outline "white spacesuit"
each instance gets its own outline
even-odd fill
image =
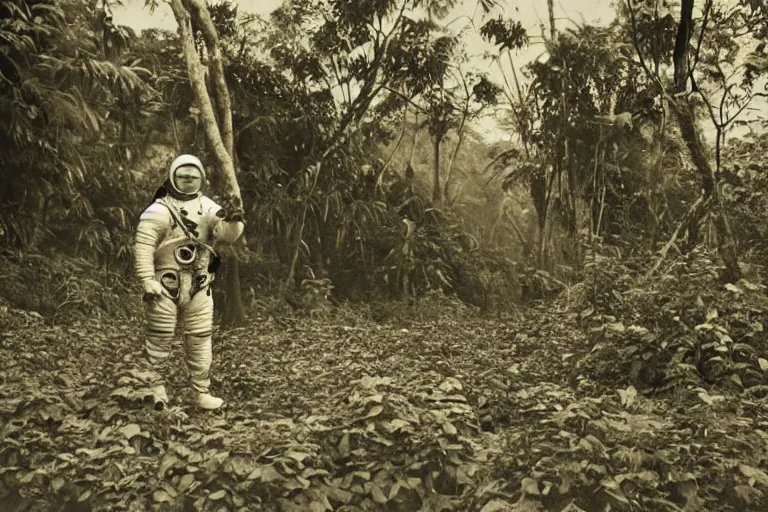
[[[217,409],[223,404],[222,400],[209,394],[210,382],[209,374],[212,358],[212,337],[213,303],[210,285],[214,277],[218,259],[210,244],[217,242],[234,242],[243,234],[242,210],[238,208],[227,212],[200,191],[205,178],[205,170],[199,159],[191,155],[181,155],[171,164],[164,191],[141,215],[135,239],[135,268],[144,290],[147,331],[145,351],[149,363],[162,375],[169,356],[177,322],[182,321],[186,355],[192,386],[197,395],[197,404],[204,409]],[[152,389],[156,408],[162,409],[168,400],[164,385],[157,381]]]

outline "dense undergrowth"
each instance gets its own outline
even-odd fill
[[[507,111],[497,110],[512,141],[492,148],[470,128],[479,111],[497,102],[492,84],[479,73],[447,77],[466,57],[447,50],[439,16],[402,22],[403,33],[378,46],[365,26],[400,24],[381,11],[405,13],[419,1],[358,3],[372,8],[348,10],[345,1],[332,1],[339,19],[316,24],[310,12],[288,6],[261,25],[245,20],[228,1],[214,8],[229,85],[249,244],[239,275],[249,320],[246,326],[216,332],[214,389],[228,404],[223,411],[205,415],[192,407],[179,352],[169,382],[174,401],[166,412],[154,412],[147,403],[148,369],[141,364],[141,307],[137,285],[127,283],[135,222],[176,151],[193,152],[214,167],[188,80],[179,37],[154,29],[138,35],[113,23],[107,2],[10,0],[0,30],[4,42],[0,164],[0,246],[0,512],[181,511],[608,511],[760,511],[768,509],[768,450],[766,289],[757,266],[766,256],[766,134],[733,140],[722,117],[717,129],[730,140],[710,159],[687,124],[656,107],[683,99],[658,96],[656,79],[678,73],[674,35],[697,25],[696,83],[731,96],[753,99],[753,80],[766,69],[764,37],[766,13],[744,0],[685,21],[646,5],[631,16],[620,11],[610,28],[587,25],[558,33],[545,43],[548,58],[531,61]],[[519,20],[497,18],[479,31],[509,56],[528,42]],[[732,242],[739,260],[753,264],[738,282],[722,282],[719,257],[705,250]],[[701,158],[709,160],[719,181],[712,212],[692,208],[711,176]],[[659,76],[648,81],[629,48],[653,46]],[[366,72],[358,53],[366,46],[393,50],[372,59]],[[745,62],[742,86],[720,82],[740,60]],[[337,103],[336,81],[367,95]],[[297,292],[269,298],[292,275]],[[313,43],[302,51],[285,53],[295,39]],[[463,83],[467,98],[454,97],[455,79]],[[388,91],[410,90],[404,104]],[[260,57],[262,48],[273,48],[269,62]],[[357,126],[346,138],[339,126]],[[732,220],[732,234],[717,223]]]
[[[216,332],[214,390],[228,401],[224,412],[203,414],[192,407],[180,351],[174,352],[170,409],[158,414],[147,405],[144,381],[150,376],[141,363],[141,319],[129,310],[122,316],[86,314],[65,324],[46,325],[42,316],[5,309],[0,349],[5,368],[0,394],[0,499],[8,511],[172,510],[395,511],[659,510],[765,511],[768,482],[768,413],[762,393],[766,371],[764,287],[747,281],[730,284],[717,282],[716,265],[702,252],[683,262],[669,261],[642,289],[636,285],[645,267],[605,258],[596,275],[552,300],[512,310],[503,317],[491,317],[437,292],[415,303],[391,302],[314,309],[309,315],[278,309],[265,299],[252,302],[249,326]]]
[[[587,330],[593,349],[585,361],[594,380],[632,384],[640,389],[660,391],[686,386],[743,392],[758,397],[765,396],[768,382],[768,339],[764,327],[768,321],[768,298],[758,276],[735,283],[724,282],[720,277],[722,270],[715,257],[703,250],[697,250],[690,254],[668,262],[656,274],[648,274],[647,266],[639,265],[635,262],[604,258],[588,269],[589,276],[578,288],[576,301],[590,305],[579,312],[580,323]]]

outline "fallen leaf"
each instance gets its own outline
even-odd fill
[[[175,456],[171,454],[166,453],[161,462],[159,466],[158,477],[162,479],[166,475],[167,471],[174,467],[181,465],[181,461]]]
[[[301,462],[311,455],[301,452],[290,450],[285,453],[285,456],[290,458],[298,462]]]
[[[347,457],[350,452],[350,444],[349,433],[344,433],[340,441],[338,446],[339,454],[343,457]]]
[[[181,477],[179,481],[178,488],[179,494],[184,494],[188,490],[189,490],[196,480],[193,474],[186,474]]]
[[[753,479],[758,483],[765,486],[768,486],[768,475],[763,470],[744,464],[740,464],[739,469],[742,474],[748,478]]]
[[[141,430],[140,426],[136,424],[128,424],[119,429],[119,431],[125,438],[130,440],[133,437],[140,434]]]
[[[536,496],[540,495],[538,484],[534,479],[528,477],[524,477],[521,482],[521,491],[527,495]]]
[[[116,389],[111,392],[110,396],[115,397],[130,398],[134,393],[133,389],[128,387],[121,387]]]
[[[215,501],[219,500],[225,497],[226,493],[226,491],[224,490],[220,490],[210,494],[208,497],[210,500]]]
[[[456,378],[452,377],[448,377],[439,385],[439,389],[444,392],[449,393],[455,390],[461,391],[463,388],[462,384]]]
[[[507,512],[516,510],[514,504],[500,499],[492,499],[485,504],[480,510],[480,512]]]
[[[340,488],[337,486],[328,486],[324,489],[328,498],[335,501],[345,505],[350,503],[354,495],[350,492]]]
[[[153,494],[153,500],[157,503],[172,503],[173,499],[167,491],[163,490],[156,490]]]
[[[381,489],[377,484],[373,483],[371,486],[371,495],[375,503],[382,504],[387,503],[388,499]]]
[[[266,483],[279,480],[284,480],[285,478],[276,470],[274,466],[270,465],[265,465],[255,469],[247,478],[249,480],[259,480]]]
[[[631,384],[628,388],[624,389],[618,389],[617,392],[621,399],[621,404],[624,406],[629,406],[633,404],[637,396],[637,391]]]
[[[402,487],[400,483],[401,482],[395,482],[395,483],[390,489],[388,496],[388,501],[394,500],[397,496],[399,492]]]
[[[747,504],[751,504],[762,497],[764,493],[760,490],[750,486],[746,485],[738,485],[734,487],[734,491],[736,495],[742,501]]]
[[[365,419],[369,419],[375,417],[379,415],[383,412],[384,408],[382,405],[375,405],[368,413],[364,418]]]
[[[53,492],[57,492],[63,488],[66,483],[64,479],[60,477],[55,477],[51,482],[51,488],[55,491]]]

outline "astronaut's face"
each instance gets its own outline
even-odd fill
[[[174,185],[179,191],[185,194],[192,194],[198,192],[201,187],[202,176],[200,171],[197,167],[191,166],[182,166],[174,172]]]

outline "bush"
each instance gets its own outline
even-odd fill
[[[738,401],[721,401],[712,406],[694,396],[686,408],[665,407],[663,402],[645,399],[634,387],[619,388],[602,395],[583,396],[548,382],[521,389],[514,396],[523,416],[519,422],[538,425],[530,435],[520,435],[520,430],[511,428],[501,434],[502,455],[496,459],[494,475],[513,489],[517,486],[524,497],[541,506],[525,510],[584,511],[615,510],[671,511],[692,510],[717,512],[765,510],[767,501],[763,486],[768,485],[768,476],[763,470],[767,455],[762,432],[757,429],[743,429],[743,422],[750,423],[758,413],[759,405],[752,407]],[[745,453],[744,447],[752,444],[755,448]]]
[[[486,312],[500,312],[508,309],[516,303],[521,297],[520,285],[515,263],[511,261],[499,250],[480,249],[470,252],[458,252],[451,262],[455,279],[455,290],[457,297],[466,303],[477,307]]]
[[[768,135],[764,134],[753,139],[734,140],[728,144],[724,161],[728,162],[724,167],[723,172],[726,178],[726,182],[723,187],[723,196],[726,210],[730,215],[733,232],[745,261],[763,264],[768,256],[768,172],[768,151]]]
[[[0,279],[0,295],[13,307],[38,313],[50,323],[61,323],[89,317],[101,318],[105,316],[130,318],[140,315],[139,292],[131,289],[124,276],[99,267],[84,259],[68,257],[60,254],[48,255],[7,252],[0,259],[4,272]]]
[[[682,385],[733,388],[738,391],[765,394],[768,365],[768,341],[764,329],[768,316],[768,299],[764,292],[764,286],[745,280],[735,283],[721,283],[718,277],[720,269],[707,251],[693,251],[687,260],[673,262],[666,271],[639,286],[638,280],[644,272],[642,268],[633,268],[617,259],[605,259],[597,272],[605,274],[606,278],[593,280],[599,283],[590,306],[579,311],[579,316],[589,330],[592,347],[576,366],[576,371],[612,385],[630,383],[640,388],[668,389]]]

